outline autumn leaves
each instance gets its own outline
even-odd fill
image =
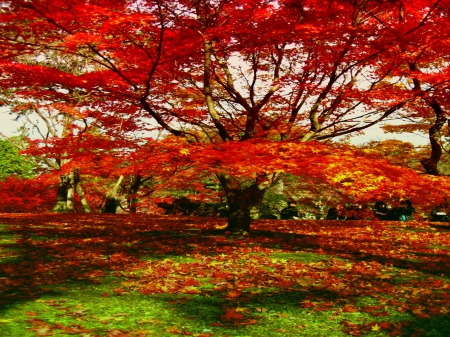
[[[393,226],[387,222],[291,221],[257,221],[251,234],[237,238],[218,234],[210,229],[224,223],[211,218],[80,215],[62,216],[10,215],[1,217],[0,222],[9,224],[2,229],[15,235],[17,245],[2,243],[1,257],[9,258],[0,267],[4,282],[0,286],[3,305],[45,297],[51,289],[75,292],[70,284],[75,280],[91,287],[90,294],[99,303],[113,301],[127,302],[145,298],[166,299],[169,307],[190,317],[190,321],[203,326],[202,330],[187,329],[161,318],[148,323],[149,317],[136,319],[144,331],[148,325],[168,336],[180,333],[197,336],[204,334],[219,335],[228,329],[266,329],[293,334],[317,328],[312,320],[325,319],[329,327],[319,329],[334,329],[355,336],[381,331],[392,336],[403,333],[421,337],[425,322],[444,319],[450,310],[448,269],[450,244],[445,228],[440,231],[416,222]],[[40,315],[27,318],[36,329],[70,331],[88,331],[103,323],[93,318],[103,315],[93,313],[83,316],[82,323],[73,321],[76,310],[56,298],[43,304],[59,310],[68,306],[66,318],[71,322],[56,327]],[[107,324],[116,322],[111,318]]]

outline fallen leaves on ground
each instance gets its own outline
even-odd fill
[[[275,293],[297,294],[303,299],[297,303],[298,310],[329,311],[338,316],[364,313],[374,317],[374,321],[358,324],[342,318],[342,327],[348,334],[358,336],[369,332],[384,331],[391,336],[401,335],[406,327],[413,330],[410,322],[394,323],[389,321],[390,314],[397,312],[408,314],[413,318],[425,319],[436,316],[447,316],[450,311],[450,284],[447,279],[450,268],[450,238],[445,229],[437,230],[425,223],[411,222],[404,224],[390,222],[286,221],[258,221],[249,235],[236,239],[220,233],[213,228],[224,224],[222,219],[175,217],[84,215],[0,215],[0,223],[8,224],[8,230],[16,236],[14,247],[20,249],[17,261],[0,264],[0,278],[1,306],[20,299],[34,299],[46,291],[44,286],[60,284],[73,279],[99,284],[106,275],[118,276],[122,281],[101,296],[126,296],[136,291],[144,295],[163,294],[177,294],[188,298],[173,305],[182,305],[192,296],[212,296],[218,293],[228,306],[218,320],[210,324],[218,326],[259,324],[259,314],[267,315],[264,300]],[[39,320],[38,313],[28,312],[27,316],[34,332],[40,336],[50,335],[55,328],[69,333],[88,333],[82,326],[54,326]],[[44,304],[60,309],[66,316],[81,317],[85,315],[82,309],[65,308],[64,302],[48,300]],[[138,332],[110,330],[108,336],[137,336]],[[168,327],[167,333],[190,335],[189,331],[175,327]],[[374,303],[367,305],[358,302],[361,297],[372,298]],[[259,306],[245,307],[259,300]],[[277,313],[275,317],[283,318],[286,313]],[[420,336],[421,330],[415,329],[414,336]],[[14,244],[8,243],[1,247],[6,249]],[[314,259],[308,260],[308,254],[314,254]],[[8,252],[5,257],[12,258]]]

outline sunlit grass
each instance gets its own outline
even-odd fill
[[[234,238],[210,230],[209,219],[198,219],[193,231],[193,218],[170,218],[152,219],[150,224],[142,216],[124,226],[122,217],[73,216],[76,220],[71,228],[69,217],[58,216],[65,225],[59,225],[57,216],[45,226],[29,225],[31,217],[23,222],[28,225],[0,226],[0,329],[2,337],[31,336],[172,336],[179,335],[202,336],[369,336],[391,336],[396,335],[445,337],[450,329],[450,299],[449,256],[441,253],[450,241],[437,230],[428,230],[425,225],[413,224],[410,231],[404,227],[389,227],[371,222],[349,228],[348,222],[304,222],[298,228],[293,221],[284,229],[276,222],[259,224],[258,229],[244,237]],[[41,219],[35,214],[32,219],[38,224]]]

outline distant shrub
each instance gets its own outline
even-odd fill
[[[162,202],[158,203],[158,207],[164,209],[165,214],[176,215],[197,216],[220,217],[227,217],[227,209],[225,203],[210,203],[197,201],[193,201],[186,197],[181,197],[176,199],[171,203],[166,202]]]
[[[49,188],[48,184],[38,180],[26,179],[11,176],[0,182],[0,198],[2,201],[0,204],[0,212],[5,213],[47,212],[54,204],[56,195],[54,189]]]

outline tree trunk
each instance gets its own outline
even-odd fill
[[[80,198],[81,203],[83,207],[85,213],[92,213],[92,210],[86,199],[85,194],[80,182],[77,182],[75,186],[76,191]]]
[[[438,164],[442,155],[442,150],[440,142],[440,132],[447,120],[444,112],[438,102],[434,99],[427,102],[432,108],[436,115],[436,120],[433,126],[429,130],[429,136],[431,148],[431,154],[429,158],[422,159],[421,162],[427,173],[431,175],[440,175],[438,168]]]
[[[75,185],[74,172],[72,171],[68,176],[68,180],[67,201],[67,211],[70,212],[74,212],[75,210],[75,204],[74,206],[75,198]]]
[[[142,176],[138,173],[135,178],[131,185],[127,196],[129,211],[131,213],[137,213],[137,199],[136,195],[140,187],[142,180]]]
[[[74,202],[74,196],[75,192],[78,194],[85,213],[91,213],[92,210],[87,201],[82,186],[81,186],[79,173],[77,169],[76,169],[69,174],[61,175],[57,195],[57,201],[55,205],[51,210],[51,212],[68,212],[75,211]]]
[[[114,186],[106,195],[106,200],[105,204],[103,208],[103,213],[108,213],[115,214],[117,206],[116,201],[116,195],[122,181],[124,177],[121,175],[118,180]]]
[[[438,164],[442,155],[442,149],[439,141],[440,139],[440,132],[444,125],[447,120],[445,114],[437,100],[433,98],[424,98],[425,101],[433,110],[435,112],[436,118],[434,125],[429,129],[429,136],[431,148],[431,153],[429,158],[425,158],[420,161],[422,165],[428,174],[433,175],[440,175],[438,168]],[[422,92],[421,83],[418,77],[414,76],[413,78],[414,90],[416,92]],[[412,62],[408,62],[409,69],[414,72],[419,71],[416,63]]]
[[[51,212],[67,212],[67,204],[68,192],[70,185],[70,179],[68,175],[67,174],[65,175],[61,175],[57,193],[57,199],[56,203],[51,210]]]
[[[259,216],[259,209],[265,192],[272,182],[273,175],[259,177],[254,181],[242,183],[232,176],[225,174],[218,174],[217,176],[225,192],[229,209],[228,221],[228,225],[225,230],[233,232],[249,232],[251,221]]]

